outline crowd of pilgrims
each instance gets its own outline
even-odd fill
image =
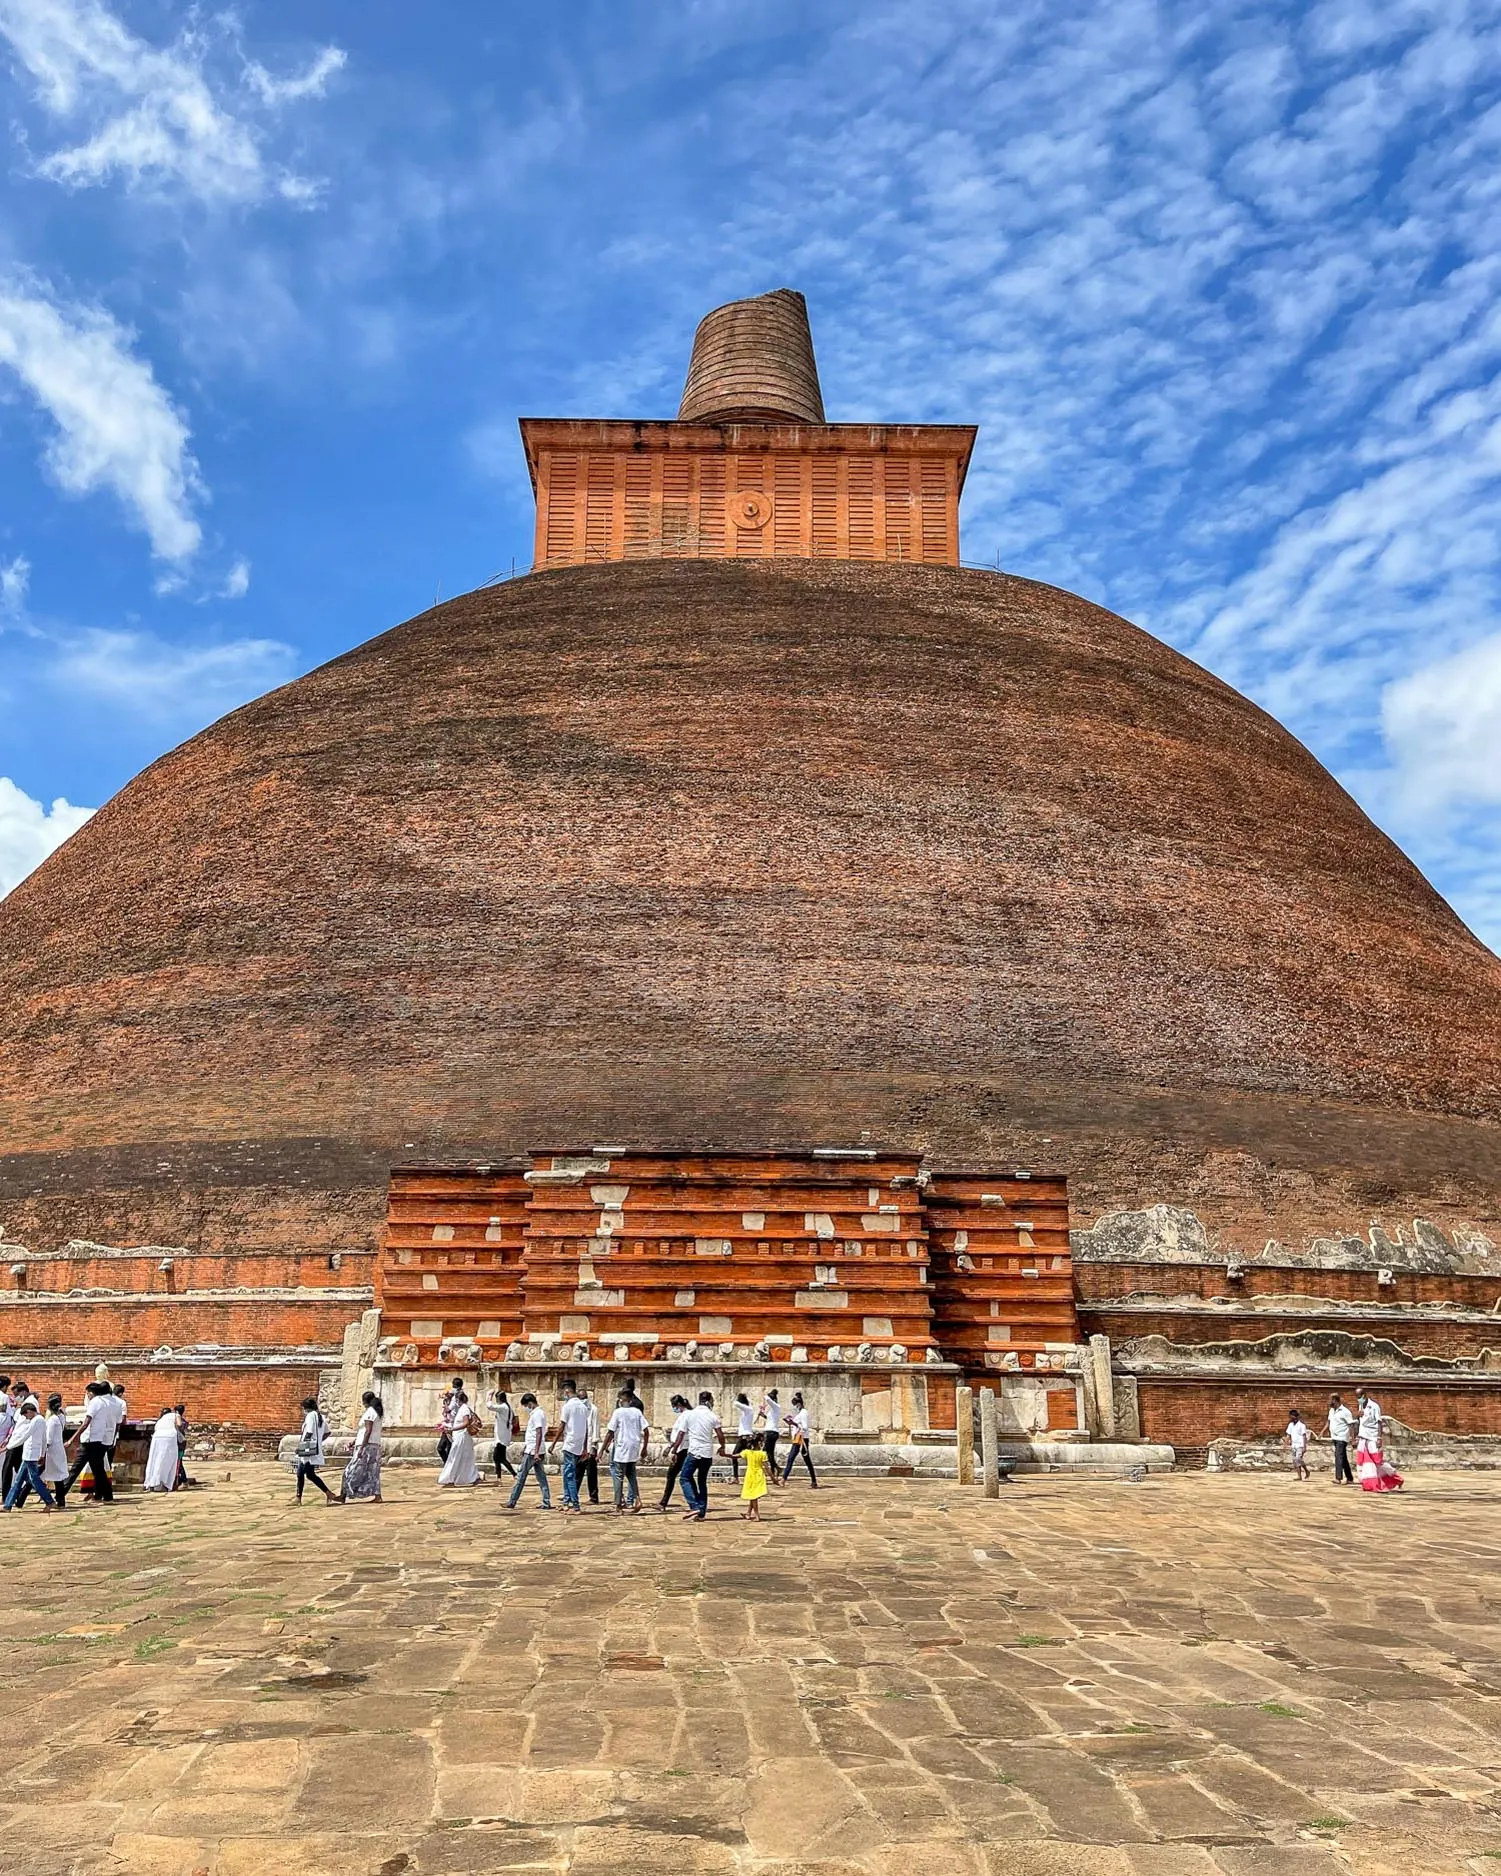
[[[542,1510],[553,1509],[549,1464],[558,1468],[564,1513],[581,1513],[584,1502],[600,1504],[600,1466],[607,1466],[616,1514],[638,1514],[644,1509],[638,1469],[651,1458],[653,1435],[642,1401],[629,1381],[616,1394],[613,1409],[605,1420],[585,1387],[567,1377],[555,1419],[526,1391],[513,1406],[505,1389],[496,1389],[487,1403],[492,1435],[489,1459],[497,1484],[508,1474],[513,1481],[506,1508],[517,1509],[529,1479],[535,1482]],[[784,1406],[775,1387],[754,1404],[743,1391],[735,1397],[735,1444],[727,1448],[725,1428],[707,1389],[692,1403],[682,1394],[672,1396],[674,1419],[658,1444],[668,1467],[657,1511],[669,1512],[675,1490],[681,1493],[684,1519],[702,1521],[708,1513],[710,1475],[715,1457],[728,1457],[748,1520],[760,1519],[760,1502],[772,1487],[787,1486],[798,1463],[805,1467],[812,1489],[819,1489],[812,1455],[810,1416],[799,1391]],[[303,1418],[293,1462],[298,1503],[310,1483],[331,1503],[380,1502],[383,1406],[379,1395],[367,1390],[338,1492],[323,1479],[327,1423],[314,1397],[303,1401]],[[441,1487],[473,1487],[485,1480],[478,1453],[487,1424],[457,1378],[446,1393],[436,1431]],[[520,1469],[511,1461],[510,1448],[520,1435]],[[776,1449],[784,1439],[787,1443],[780,1471]]]
[[[0,1375],[0,1509],[13,1512],[34,1494],[44,1514],[66,1508],[66,1499],[86,1469],[89,1474],[89,1504],[100,1505],[114,1502],[113,1468],[116,1446],[128,1413],[125,1387],[100,1379],[88,1384],[78,1426],[68,1433],[62,1395],[51,1392],[44,1405],[24,1378]],[[153,1427],[144,1482],[146,1491],[167,1492],[192,1484],[184,1466],[188,1435],[187,1407],[180,1403],[160,1414]]]

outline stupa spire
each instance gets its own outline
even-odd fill
[[[678,420],[687,423],[777,419],[823,425],[825,418],[805,299],[801,293],[786,288],[720,306],[707,314],[697,328]]]

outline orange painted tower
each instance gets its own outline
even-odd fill
[[[977,431],[965,425],[831,424],[826,421],[803,295],[784,289],[712,310],[698,328],[677,421],[522,419],[521,429],[537,505],[534,568],[636,559],[781,558],[900,561],[953,566],[959,563],[958,504]]]

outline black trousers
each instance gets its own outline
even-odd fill
[[[598,1452],[595,1448],[580,1459],[578,1470],[579,1481],[585,1487],[589,1501],[596,1504],[599,1502],[599,1485]]]
[[[8,1494],[12,1483],[21,1463],[21,1449],[16,1447],[7,1449],[0,1464],[0,1502]]]
[[[660,1502],[663,1511],[668,1507],[674,1488],[677,1484],[685,1463],[686,1453],[682,1450],[671,1453],[665,1485]]]
[[[301,1503],[303,1498],[304,1484],[309,1481],[329,1499],[334,1496],[313,1465],[305,1461],[298,1461],[296,1469],[296,1501]]]
[[[497,1478],[501,1477],[503,1471],[510,1473],[514,1479],[516,1472],[508,1457],[507,1444],[502,1442],[496,1442],[493,1451],[493,1463]]]
[[[768,1429],[764,1437],[767,1460],[768,1477],[770,1481],[775,1482],[779,1476],[777,1469],[776,1450],[779,1437],[779,1432],[775,1429]]]
[[[86,1465],[90,1471],[93,1484],[93,1496],[97,1502],[110,1502],[113,1498],[113,1489],[107,1462],[108,1449],[102,1442],[85,1442],[80,1445],[78,1456],[62,1490],[70,1491]]]
[[[790,1481],[790,1476],[800,1456],[806,1467],[812,1486],[816,1488],[818,1483],[811,1456],[810,1443],[803,1442],[793,1446],[788,1452],[783,1480],[784,1485]]]
[[[437,1456],[440,1463],[446,1463],[452,1448],[452,1440],[450,1432],[444,1431],[439,1436],[437,1442]]]
[[[1355,1482],[1348,1454],[1348,1443],[1344,1441],[1333,1441],[1334,1467],[1334,1482]]]

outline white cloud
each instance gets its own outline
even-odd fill
[[[174,184],[205,200],[254,202],[274,193],[298,202],[312,194],[311,185],[268,162],[259,125],[209,67],[215,41],[195,21],[165,50],[138,37],[100,0],[0,0],[0,30],[33,80],[37,101],[53,118],[84,130],[84,140],[46,156],[40,172],[62,183],[83,187],[119,176],[129,187]],[[278,81],[258,63],[244,62],[241,89],[267,108],[319,95],[345,58],[337,48],[324,48],[302,74]]]
[[[1401,809],[1418,818],[1473,804],[1501,804],[1501,634],[1493,635],[1455,654],[1425,666],[1387,686],[1382,699],[1383,734],[1396,771],[1395,784]]]
[[[210,644],[172,643],[147,632],[92,628],[63,641],[51,669],[52,679],[71,691],[167,724],[203,723],[284,682],[293,674],[297,657],[292,647],[275,640],[245,638]]]
[[[0,365],[15,373],[56,425],[57,434],[46,451],[46,464],[60,487],[74,496],[109,488],[149,535],[154,553],[169,562],[186,560],[199,548],[202,533],[192,508],[203,493],[185,419],[156,380],[149,365],[131,353],[132,335],[102,310],[60,302],[33,278],[0,275]]]
[[[0,897],[7,893],[88,819],[95,810],[74,806],[61,797],[53,801],[50,808],[32,798],[8,778],[0,777]]]
[[[30,563],[24,555],[17,555],[8,562],[0,562],[0,620],[18,620],[24,615],[30,579]]]
[[[219,593],[219,597],[225,599],[239,599],[247,594],[250,586],[251,570],[249,561],[242,556],[235,560]]]

